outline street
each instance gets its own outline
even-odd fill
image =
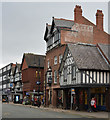
[[[84,116],[72,114],[70,113],[60,112],[48,110],[40,108],[32,108],[31,106],[31,108],[27,106],[18,105],[8,104],[3,104],[2,107],[2,118],[81,118]]]

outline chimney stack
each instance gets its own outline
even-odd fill
[[[99,30],[103,30],[103,16],[104,16],[102,12],[102,10],[97,10],[96,17],[96,25]]]
[[[77,5],[76,6],[74,10],[74,20],[75,22],[79,22],[81,20],[82,16],[82,11],[81,6]]]

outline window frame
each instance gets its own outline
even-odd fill
[[[74,64],[72,67],[72,81],[76,79],[76,66]],[[74,68],[74,72],[73,70]]]
[[[54,65],[57,65],[57,60],[58,62],[57,56],[54,56]],[[55,58],[56,58],[56,59],[55,60]]]
[[[57,84],[57,72],[58,71],[54,70],[54,84]]]
[[[63,56],[61,53],[59,56],[59,63],[61,63]]]

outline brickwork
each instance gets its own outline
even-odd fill
[[[76,8],[74,10],[74,24],[70,31],[68,28],[61,28],[60,30],[61,38],[61,46],[58,46],[52,49],[46,53],[45,66],[45,75],[48,68],[48,61],[50,61],[50,66],[52,69],[52,83],[51,87],[48,87],[47,85],[46,90],[47,90],[46,95],[46,103],[48,106],[48,93],[50,88],[52,89],[52,105],[55,106],[57,105],[57,90],[59,90],[60,89],[59,80],[58,72],[57,73],[57,84],[54,84],[54,70],[57,70],[57,72],[59,68],[59,55],[64,53],[65,48],[67,43],[76,43],[80,42],[83,43],[94,44],[96,45],[97,43],[110,44],[110,35],[103,31],[103,15],[102,11],[98,10],[97,9],[96,18],[96,25],[89,21],[89,20],[82,16],[82,12],[81,6],[76,6]],[[58,61],[57,65],[54,65],[54,58],[56,55],[58,59],[56,60]],[[66,101],[64,101],[64,109],[66,106]],[[64,96],[65,98],[65,93]],[[46,78],[45,79],[46,81]]]
[[[29,68],[24,70],[23,69],[22,74],[23,88],[23,91],[33,91],[34,88],[37,92],[38,88],[36,84],[37,80],[38,82],[39,80],[36,76],[36,72],[37,70],[38,72],[38,68]],[[40,81],[41,81],[40,90],[41,91],[43,91],[43,87],[44,75],[44,70],[42,69],[39,70],[41,72]]]

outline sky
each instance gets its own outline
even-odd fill
[[[40,54],[45,55],[46,51],[46,44],[44,40],[44,36],[46,24],[47,23],[51,24],[53,16],[57,18],[63,18],[73,20],[74,16],[74,12],[75,5],[81,5],[83,12],[83,16],[84,16],[95,24],[96,19],[95,15],[98,8],[99,9],[103,10],[104,16],[104,29],[107,33],[108,29],[108,3],[106,2],[57,2],[4,2],[0,3],[0,11],[2,11],[2,14],[0,14],[0,20],[3,20],[0,24],[0,39],[1,37],[0,46],[1,50],[0,51],[0,57],[1,55],[0,64],[0,68],[10,63],[17,63],[15,62],[21,63],[23,55],[23,53],[29,53]]]

